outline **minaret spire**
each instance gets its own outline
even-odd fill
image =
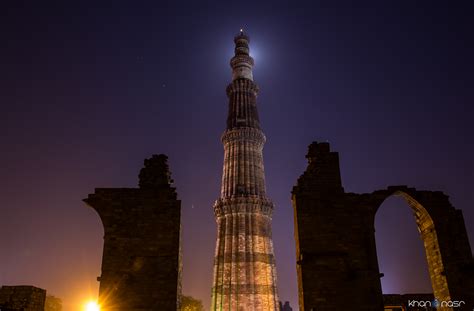
[[[214,205],[214,211],[217,224],[217,236],[214,267],[214,278],[212,292],[212,311],[278,311],[278,299],[276,287],[276,273],[271,230],[273,203],[266,196],[263,156],[263,148],[266,138],[260,127],[257,108],[258,85],[253,81],[252,68],[255,62],[249,54],[249,37],[242,31],[234,38],[235,54],[230,63],[232,70],[232,81],[227,88],[229,106],[226,129],[221,138],[224,148],[224,160],[221,195]]]
[[[243,29],[240,29],[239,34],[235,36],[234,40],[235,46],[234,53],[234,57],[231,59],[230,64],[232,68],[232,81],[240,78],[245,78],[253,81],[252,69],[254,65],[254,59],[250,56],[249,43],[250,41],[248,36],[244,34]]]

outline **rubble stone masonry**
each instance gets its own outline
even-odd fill
[[[425,250],[434,296],[440,303],[438,310],[472,310],[474,306],[474,262],[461,211],[454,208],[450,203],[447,195],[437,191],[421,191],[405,186],[391,186],[386,189],[363,194],[347,193],[343,189],[340,176],[338,153],[330,151],[329,143],[314,143],[309,146],[308,156],[308,166],[291,193],[294,211],[299,299],[300,311],[326,311],[353,310],[368,311],[383,310],[383,300],[380,279],[383,275],[379,271],[375,241],[374,221],[376,212],[387,197],[394,195],[402,196],[413,211]],[[447,307],[442,302],[464,301],[459,307]]]
[[[104,246],[102,264],[102,273],[98,280],[100,281],[99,300],[102,311],[119,310],[143,311],[147,310],[174,311],[178,310],[181,288],[180,233],[180,202],[173,187],[165,155],[155,155],[150,159],[145,160],[145,167],[141,170],[139,178],[139,188],[98,188],[84,200],[87,204],[95,209],[101,218],[104,228]]]
[[[21,285],[19,286],[2,286],[0,289],[0,311],[43,311],[45,306],[46,290],[32,286]]]

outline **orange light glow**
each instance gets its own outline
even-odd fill
[[[100,306],[94,301],[89,301],[91,302],[87,302],[85,306],[85,311],[100,311]]]

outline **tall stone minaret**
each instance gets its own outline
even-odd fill
[[[253,81],[252,68],[255,62],[249,54],[249,38],[241,31],[235,38],[235,55],[230,62],[232,69],[232,81],[227,88],[227,95],[229,99],[229,109],[226,129],[221,138],[224,148],[224,161],[221,193],[221,197],[215,202],[214,211],[217,224],[217,237],[215,255],[211,310],[254,311],[275,311],[278,307],[275,261],[273,249],[271,224],[272,218],[273,204],[266,195],[264,170],[262,150],[266,139],[261,129],[257,109],[256,100],[259,86]]]

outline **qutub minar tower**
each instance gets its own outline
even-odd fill
[[[263,158],[262,150],[266,139],[260,127],[256,103],[259,86],[253,81],[252,68],[255,62],[249,54],[249,38],[241,31],[235,38],[235,55],[230,62],[232,69],[232,81],[227,88],[227,95],[229,99],[229,109],[226,128],[221,139],[224,146],[224,159],[221,196],[215,203],[214,209],[217,225],[217,236],[214,267],[211,310],[255,311],[278,310],[278,299],[276,285],[276,274],[271,227],[273,204],[266,196]]]

